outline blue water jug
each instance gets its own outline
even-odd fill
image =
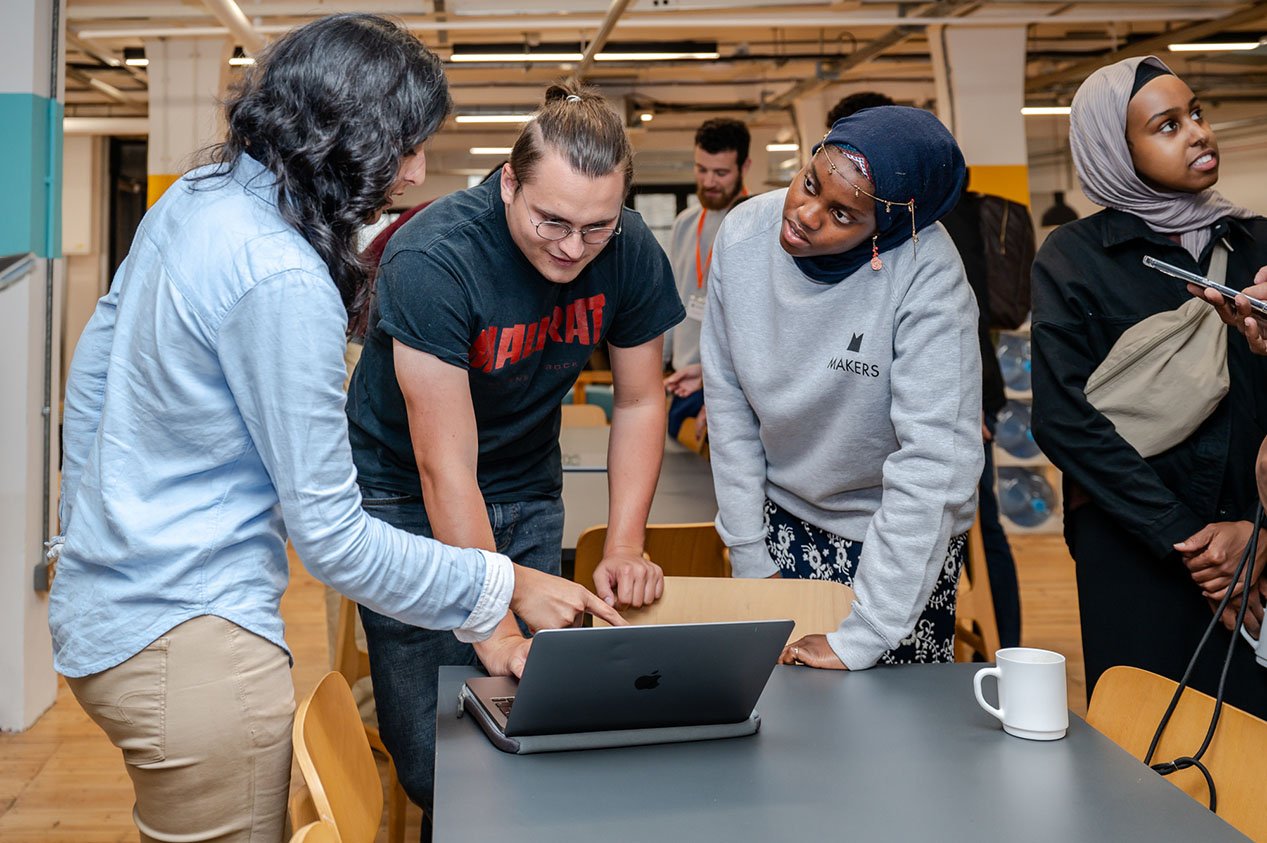
[[[1040,456],[1040,451],[1033,438],[1029,404],[1016,400],[1009,400],[998,415],[995,436],[996,443],[1014,457],[1025,459]]]
[[[1056,504],[1056,495],[1050,484],[1040,472],[1030,469],[1018,467],[1001,467],[998,471],[998,498],[1001,511],[1012,522],[1023,527],[1035,527],[1041,525],[1054,515]]]
[[[1002,334],[999,338],[997,352],[1004,382],[1009,389],[1022,392],[1031,390],[1031,346],[1029,337],[1007,334]]]

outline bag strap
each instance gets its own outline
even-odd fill
[[[1207,278],[1212,281],[1222,284],[1225,282],[1229,251],[1223,239],[1219,238],[1215,242],[1211,257]]]

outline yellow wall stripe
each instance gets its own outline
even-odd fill
[[[1028,175],[1028,167],[1024,165],[970,165],[969,191],[1000,196],[1025,205],[1030,206],[1030,193]]]
[[[149,174],[147,180],[147,208],[153,206],[168,188],[178,180],[182,176],[179,174]]]

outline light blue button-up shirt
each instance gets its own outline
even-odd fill
[[[514,576],[508,559],[485,551],[456,549],[394,529],[364,513],[348,442],[343,393],[346,313],[323,260],[277,210],[272,176],[257,162],[244,155],[231,174],[200,181],[180,180],[146,215],[108,294],[101,299],[77,346],[66,389],[61,512],[64,537],[49,607],[56,669],[71,678],[91,675],[121,663],[185,620],[218,615],[285,648],[279,602],[288,582],[287,536],[313,575],[377,612],[420,626],[455,630],[464,641],[485,639],[507,611]]]

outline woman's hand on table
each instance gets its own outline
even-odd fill
[[[779,659],[779,664],[792,665],[801,665],[823,669],[844,670],[848,669],[831,648],[825,634],[813,634],[801,638],[785,647]]]

